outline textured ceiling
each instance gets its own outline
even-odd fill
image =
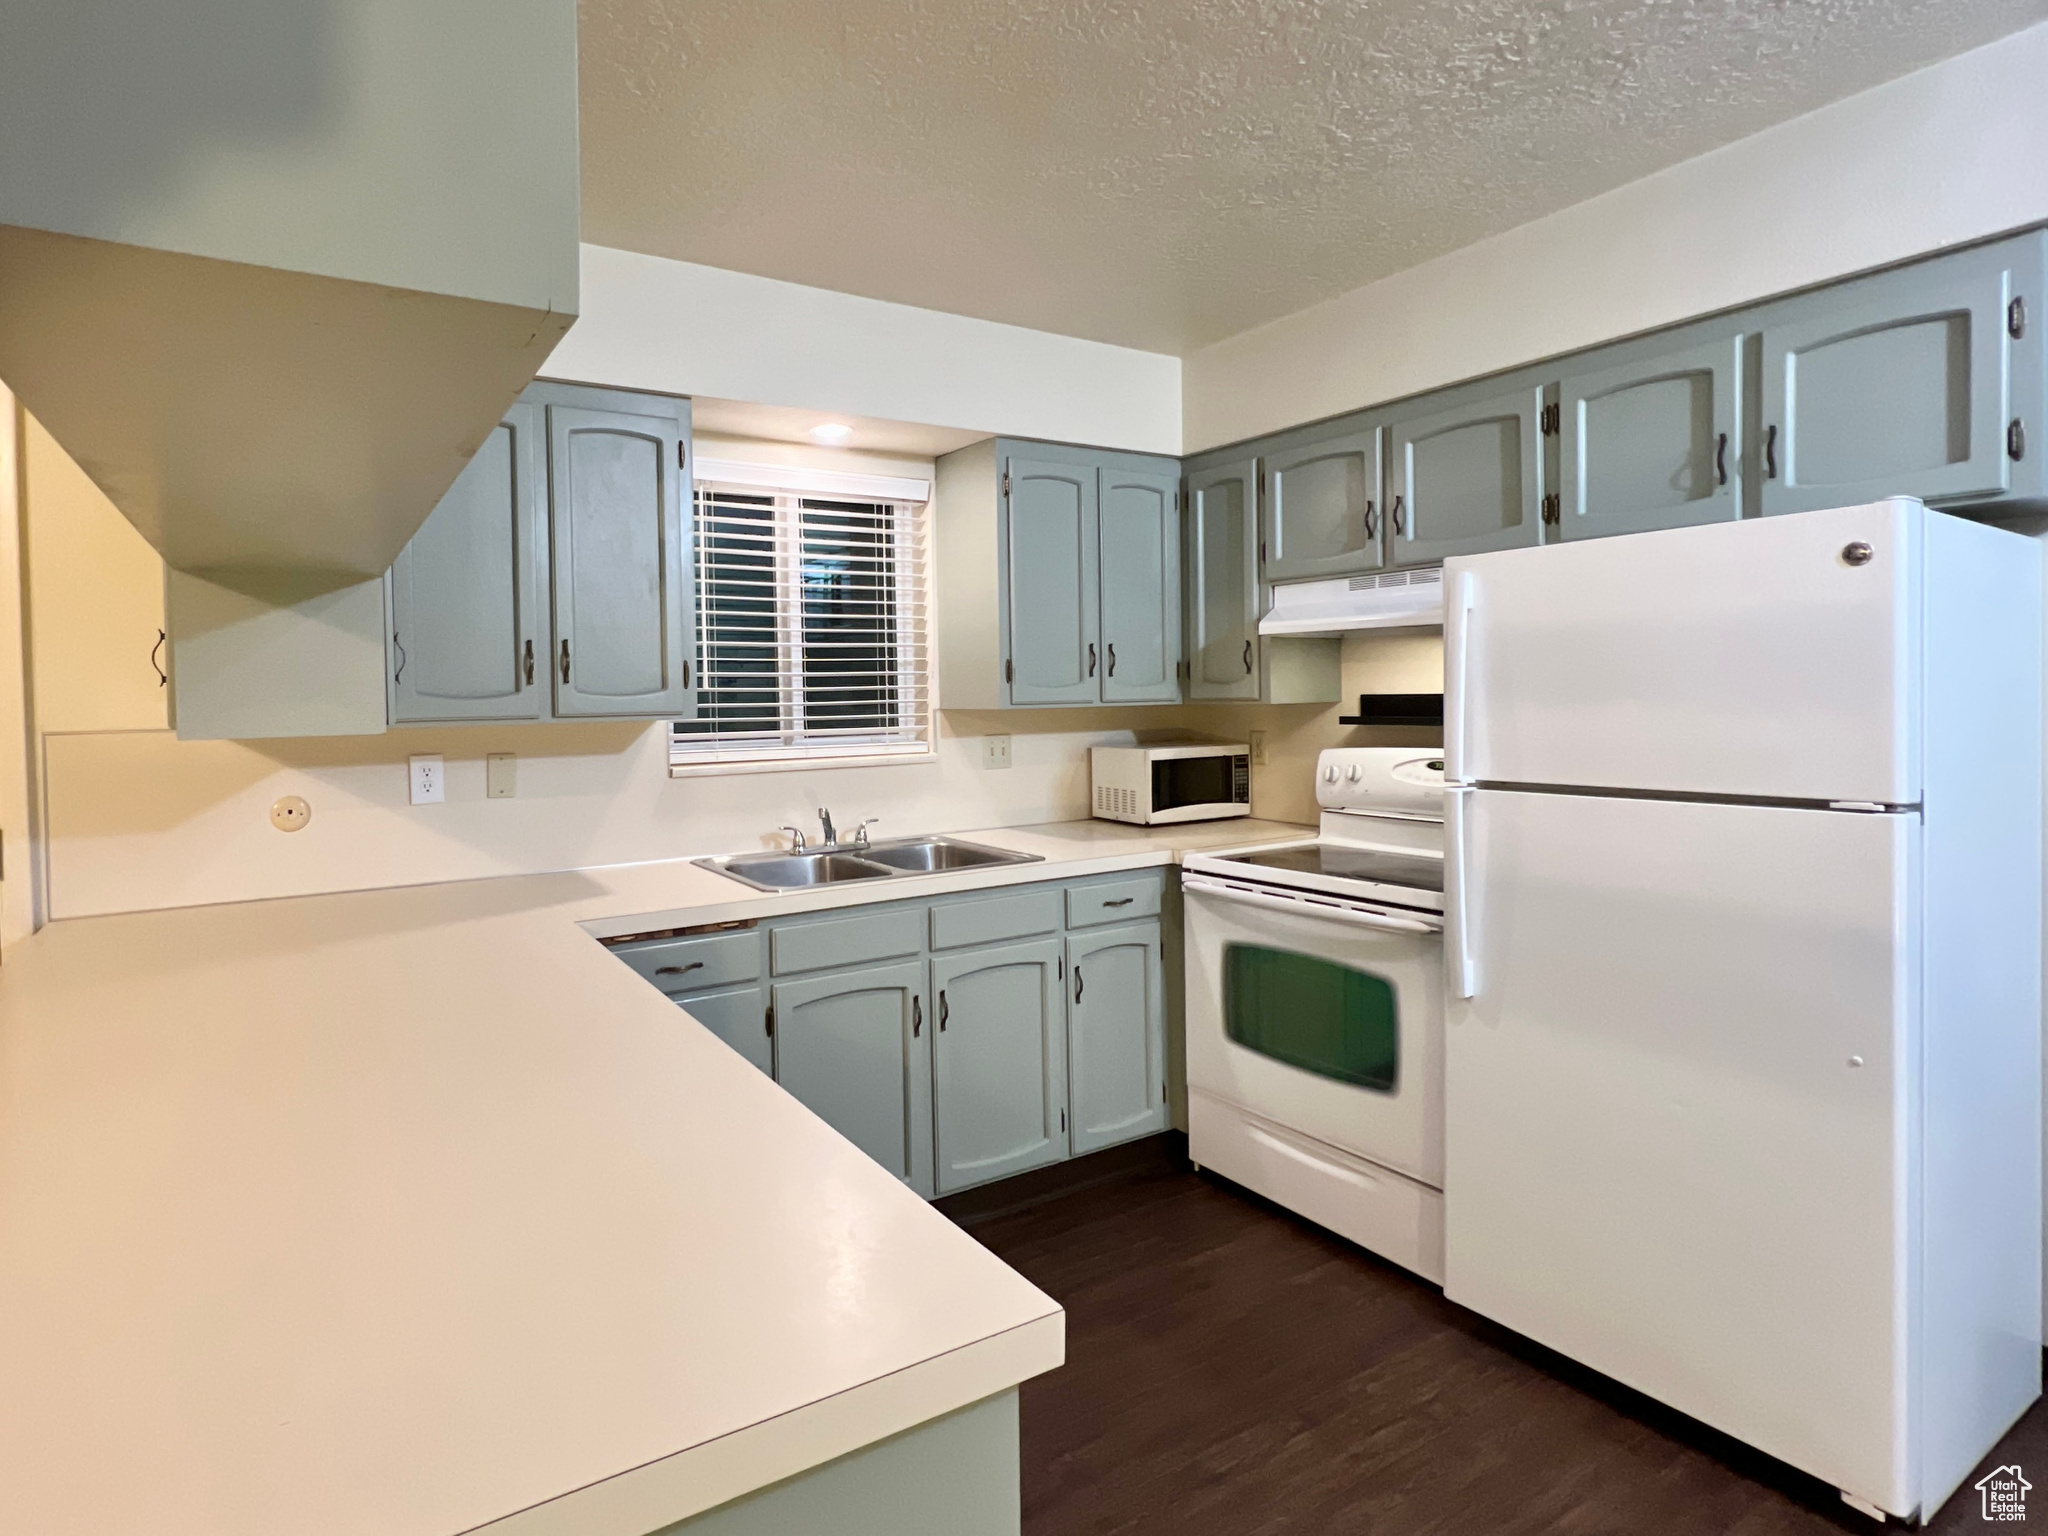
[[[580,0],[585,238],[598,243],[1159,351],[1182,353],[1583,199],[2048,16],[2045,0],[1014,0]]]

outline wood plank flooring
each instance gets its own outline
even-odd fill
[[[1835,1491],[1463,1310],[1405,1272],[1221,1180],[1191,1172],[1163,1138],[1148,1159],[1127,1157],[1097,1183],[1006,1212],[996,1194],[941,1207],[1068,1309],[1068,1365],[1022,1389],[1024,1536],[1309,1536],[1639,1536],[1789,1536],[1880,1528],[1841,1504]],[[2017,1459],[2040,1487],[2038,1520],[2048,1517],[2048,1417],[2037,1403],[1980,1471]],[[1941,1533],[1984,1530],[1972,1476],[1929,1527]]]

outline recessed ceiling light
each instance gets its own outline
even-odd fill
[[[811,428],[810,435],[819,442],[836,444],[844,441],[852,435],[853,429],[847,423],[827,422]]]

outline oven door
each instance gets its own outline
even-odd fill
[[[1266,1119],[1441,1189],[1442,1184],[1443,1044],[1442,939],[1431,920],[1364,906],[1339,906],[1190,872],[1184,877],[1188,1084]]]

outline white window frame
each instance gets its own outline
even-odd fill
[[[671,777],[843,767],[933,763],[937,754],[930,608],[928,507],[931,483],[925,480],[699,458],[692,493],[725,491],[773,499],[777,610],[776,639],[783,739],[772,742],[756,731],[734,731],[730,736],[668,729]],[[906,702],[900,725],[880,733],[804,738],[799,724],[804,641],[801,623],[801,503],[809,499],[891,504],[899,510],[894,542],[898,625],[898,696]],[[699,564],[698,634],[692,638],[701,681],[716,674],[705,653],[703,566]],[[701,561],[700,543],[691,552],[692,561]]]

